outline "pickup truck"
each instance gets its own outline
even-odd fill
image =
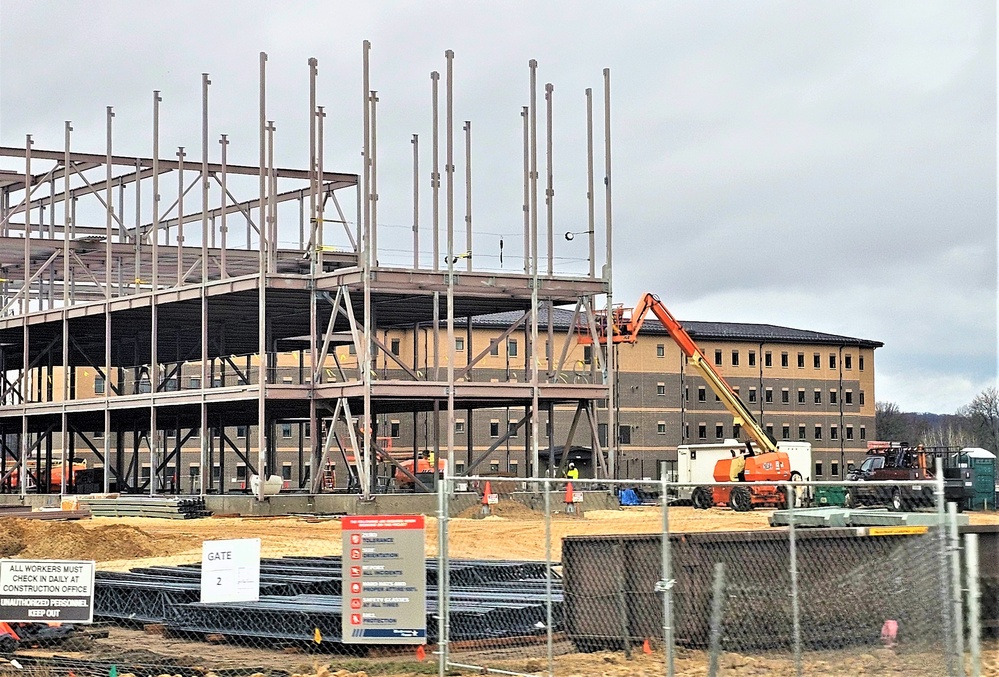
[[[859,486],[851,486],[846,491],[844,505],[849,508],[867,504],[884,504],[894,511],[904,511],[935,506],[936,481],[933,473],[926,468],[933,455],[918,448],[893,449],[886,453],[870,453],[861,466],[850,471],[845,478],[850,481],[869,481],[873,482],[890,481],[921,482],[917,484]],[[968,500],[973,496],[974,478],[972,469],[944,466],[944,494],[946,502],[955,502],[959,511],[963,510]]]

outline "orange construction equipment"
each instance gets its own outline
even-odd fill
[[[400,461],[398,465],[405,468],[414,474],[429,473],[433,472],[433,468],[429,460],[421,457],[418,460],[415,471],[413,471],[413,460],[411,459]],[[411,487],[413,483],[401,470],[397,469],[394,476],[396,484],[399,488]],[[442,473],[446,466],[446,459],[437,459],[437,469],[438,473]]]
[[[713,480],[726,485],[711,487],[697,487],[692,495],[692,500],[696,508],[726,505],[739,512],[749,511],[758,506],[785,508],[787,496],[783,487],[775,485],[742,483],[790,481],[791,476],[790,461],[786,452],[772,452],[758,455],[746,455],[745,460],[745,470],[740,475],[740,481],[732,482],[730,477],[731,467],[736,458],[722,459],[716,463],[713,473]]]

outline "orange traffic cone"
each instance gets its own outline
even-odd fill
[[[573,487],[571,482],[567,482],[564,500],[566,506],[565,510],[567,514],[573,514],[576,512],[574,498]]]
[[[647,655],[651,655],[653,653],[650,644],[649,640],[646,638],[644,641],[642,648],[642,652]]]
[[[487,480],[485,483],[484,493],[482,499],[482,505],[489,505],[489,496],[492,494],[490,481]]]
[[[424,661],[425,657],[425,650],[423,645],[418,645],[416,651],[416,656],[418,661],[420,662]]]

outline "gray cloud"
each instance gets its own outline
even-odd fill
[[[360,40],[372,39],[372,86],[379,90],[379,210],[385,259],[410,260],[411,133],[420,133],[425,231],[429,220],[430,70],[444,68],[443,49],[456,50],[455,132],[459,178],[463,171],[461,121],[473,120],[475,250],[482,265],[498,266],[499,238],[503,237],[506,269],[518,269],[521,252],[521,106],[527,103],[527,59],[538,58],[540,83],[555,83],[556,231],[586,230],[584,88],[595,88],[597,145],[601,146],[601,68],[613,71],[615,300],[629,302],[645,289],[659,292],[683,318],[767,322],[883,340],[887,346],[878,352],[878,396],[909,408],[953,411],[996,378],[996,13],[990,2],[737,2],[480,4],[364,3],[173,2],[148,6],[122,2],[71,3],[6,0],[0,20],[0,143],[19,146],[30,132],[39,147],[61,147],[63,120],[74,120],[74,147],[102,153],[105,105],[115,105],[116,149],[123,153],[150,154],[150,90],[163,90],[163,155],[184,144],[194,157],[200,149],[200,72],[212,75],[212,133],[229,132],[235,162],[256,162],[256,58],[261,49],[270,54],[268,115],[278,122],[277,153],[281,164],[304,166],[307,140],[307,57],[320,59],[320,101],[328,110],[327,165],[350,172],[360,169]],[[559,270],[585,271],[585,243],[556,241]],[[602,153],[597,150],[598,224],[602,223]]]

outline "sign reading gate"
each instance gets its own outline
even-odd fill
[[[422,515],[404,516],[355,516],[342,518],[343,555],[342,560],[342,642],[349,643],[390,644],[426,644],[426,569],[424,545],[424,519]]]
[[[0,622],[58,622],[89,623],[93,622],[93,610],[95,567],[94,561],[32,560],[6,560],[0,560]]]

